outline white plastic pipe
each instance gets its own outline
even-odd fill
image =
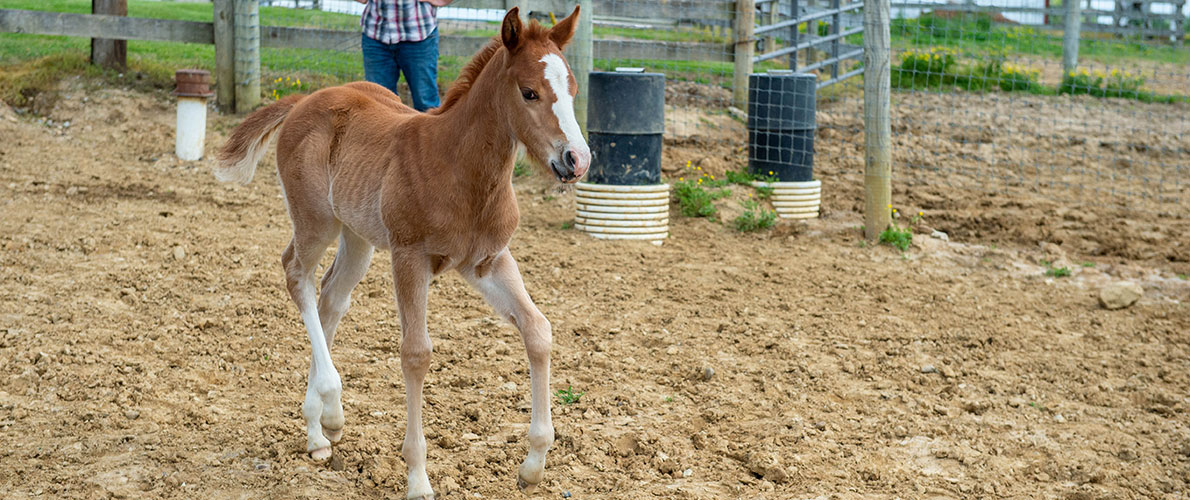
[[[196,161],[202,158],[205,139],[207,105],[205,98],[191,97],[178,97],[178,104],[176,134],[176,154],[179,159],[186,161]]]

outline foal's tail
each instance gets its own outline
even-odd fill
[[[217,179],[223,182],[237,182],[245,185],[252,180],[257,164],[267,151],[270,143],[286,117],[292,109],[306,95],[290,95],[266,107],[252,113],[238,126],[233,131],[229,139],[217,155],[218,163],[214,172]]]

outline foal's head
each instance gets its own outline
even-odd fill
[[[522,25],[517,8],[513,8],[505,16],[501,30],[501,40],[507,52],[504,69],[507,80],[503,95],[504,109],[518,140],[526,146],[526,151],[530,158],[539,164],[548,167],[560,181],[568,183],[576,182],[587,172],[591,158],[590,150],[580,130],[574,114],[574,98],[578,90],[576,81],[561,51],[575,33],[579,10],[577,6],[573,13],[547,30],[534,21],[528,26]]]

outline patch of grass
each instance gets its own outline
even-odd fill
[[[1085,268],[1090,268],[1095,267],[1096,263],[1089,261],[1085,261],[1081,263],[1081,266]]]
[[[1000,53],[1013,56],[1024,55],[1042,56],[1057,59],[1061,59],[1063,38],[1061,31],[1035,27],[995,24],[987,13],[973,13],[951,18],[942,18],[930,12],[913,19],[896,18],[891,21],[890,29],[893,47],[915,46],[945,46],[967,54]],[[1139,60],[1144,60],[1181,65],[1190,64],[1190,52],[1168,44],[1146,43],[1130,40],[1085,36],[1080,40],[1079,55],[1080,61],[1113,64]],[[861,44],[863,39],[853,34],[856,40],[849,39],[848,43]]]
[[[1064,266],[1055,268],[1050,261],[1042,260],[1041,263],[1046,269],[1044,274],[1049,277],[1061,278],[1071,276],[1072,272],[1070,269]]]
[[[745,232],[753,232],[771,228],[775,225],[777,215],[775,211],[762,209],[757,201],[751,200],[747,200],[742,203],[745,211],[734,220],[735,227],[738,231]]]
[[[568,230],[573,228],[574,226],[574,221],[566,221],[561,224],[561,229],[564,230]]]
[[[1178,277],[1183,280],[1190,280],[1190,275],[1184,274],[1186,273],[1181,273],[1183,274],[1179,274]]]
[[[901,229],[894,223],[880,234],[879,239],[879,243],[884,243],[899,249],[903,252],[908,250],[911,243],[913,234],[911,229],[907,228]]]
[[[558,390],[553,394],[558,398],[560,403],[564,405],[572,405],[580,402],[580,399],[586,392],[575,392],[572,387],[568,386],[567,390]]]
[[[714,218],[718,212],[713,201],[729,196],[731,191],[724,187],[731,183],[726,179],[716,179],[714,175],[703,173],[701,167],[692,167],[689,160],[686,165],[686,170],[695,176],[690,181],[683,177],[673,184],[673,194],[679,205],[682,215],[689,217],[699,217]]]
[[[912,242],[913,232],[911,226],[917,224],[921,221],[924,214],[919,212],[910,219],[909,227],[901,228],[896,221],[900,216],[899,210],[894,208],[890,205],[889,208],[892,221],[889,227],[882,231],[879,237],[879,242],[895,247],[903,252],[907,251]],[[908,260],[908,254],[903,253],[902,257]]]
[[[1085,69],[1069,73],[1057,87],[1040,84],[1040,70],[1007,62],[1002,52],[993,49],[992,55],[982,60],[961,57],[954,50],[944,47],[933,47],[927,50],[910,49],[900,53],[900,63],[891,70],[891,83],[894,88],[940,91],[952,90],[983,91],[998,90],[1006,92],[1021,91],[1037,95],[1086,94],[1098,97],[1113,97],[1134,99],[1149,102],[1171,103],[1181,101],[1190,101],[1190,96],[1163,96],[1142,89],[1144,78],[1114,68],[1109,74],[1103,71],[1089,72]]]
[[[515,164],[513,173],[515,177],[521,177],[528,176],[532,174],[532,167],[523,161],[518,160]]]
[[[680,180],[673,185],[675,198],[678,202],[682,215],[688,217],[700,217],[713,218],[718,213],[713,202],[729,195],[730,191],[726,189],[717,189],[709,190],[702,185],[702,177],[695,180]]]

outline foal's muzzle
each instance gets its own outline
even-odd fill
[[[566,147],[562,152],[559,159],[551,159],[549,163],[551,168],[559,180],[564,183],[571,183],[576,182],[585,175],[589,167],[590,161],[590,153],[585,144],[580,147]]]

